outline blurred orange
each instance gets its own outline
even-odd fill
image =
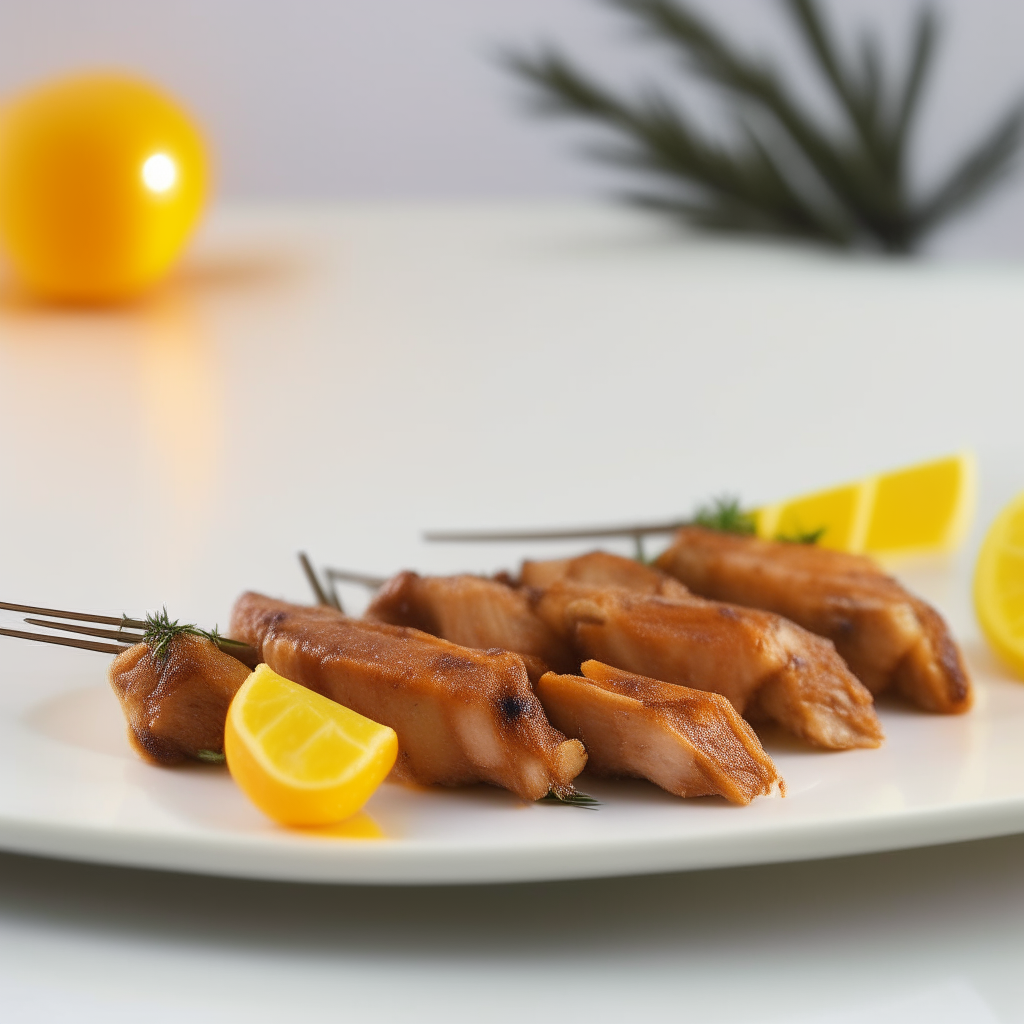
[[[18,96],[0,112],[0,241],[23,284],[42,297],[63,301],[102,302],[131,297],[162,277],[180,254],[202,212],[208,188],[208,163],[203,139],[189,118],[172,99],[144,81],[121,75],[95,74],[63,79]]]

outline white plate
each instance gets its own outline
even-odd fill
[[[19,648],[20,667],[5,669],[0,701],[0,846],[9,850],[128,865],[274,879],[385,884],[518,881],[653,872],[828,856],[984,837],[1024,830],[1024,687],[974,668],[979,682],[977,707],[967,716],[935,717],[892,705],[881,709],[888,740],[880,750],[820,754],[770,736],[767,744],[788,784],[789,796],[757,799],[749,808],[733,807],[718,799],[678,800],[643,782],[585,781],[583,787],[603,802],[598,810],[521,803],[502,791],[481,787],[461,791],[419,790],[386,783],[372,799],[363,819],[334,833],[308,834],[276,828],[250,806],[224,769],[203,766],[169,770],[143,765],[128,751],[119,710],[104,681],[101,657],[49,649],[33,650],[29,660]],[[350,838],[377,829],[383,838]]]
[[[168,608],[188,621],[223,624],[232,599],[247,586],[300,601],[309,598],[294,552],[369,572],[491,570],[524,556],[565,550],[429,547],[418,541],[421,527],[528,525],[669,517],[727,489],[760,503],[972,445],[980,460],[979,528],[1022,485],[1018,383],[1024,376],[1024,271],[826,259],[805,252],[688,241],[643,220],[596,208],[244,211],[214,223],[186,278],[148,301],[117,312],[48,310],[0,299],[0,573],[4,599],[93,611]],[[141,765],[128,751],[101,657],[9,641],[0,644],[0,848],[73,858],[267,878],[400,883],[581,877],[832,855],[1024,831],[1024,688],[1007,679],[975,640],[968,605],[968,574],[979,530],[951,571],[911,581],[950,615],[979,679],[978,707],[964,718],[939,718],[890,707],[881,710],[888,738],[882,750],[822,755],[769,742],[791,794],[738,809],[713,800],[680,802],[643,783],[585,783],[604,803],[598,811],[520,804],[501,791],[419,792],[385,785],[367,809],[386,839],[375,841],[285,833],[262,820],[219,769],[162,770]]]

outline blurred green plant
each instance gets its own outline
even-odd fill
[[[670,47],[688,70],[720,90],[734,120],[734,139],[728,145],[711,137],[659,88],[651,86],[632,98],[620,97],[598,83],[550,45],[531,53],[506,53],[505,64],[532,86],[545,111],[582,118],[611,131],[619,144],[594,151],[600,159],[640,173],[646,184],[625,196],[630,201],[710,230],[796,237],[840,247],[907,253],[916,249],[935,229],[985,196],[1011,170],[1022,140],[1024,105],[1019,101],[930,189],[918,193],[909,182],[910,144],[937,43],[938,20],[932,8],[922,8],[915,21],[905,71],[899,76],[885,66],[878,36],[867,31],[859,41],[859,56],[852,60],[841,49],[815,0],[780,0],[834,101],[838,122],[827,126],[797,100],[795,92],[769,60],[746,55],[680,0],[605,0],[635,20],[655,39]]]

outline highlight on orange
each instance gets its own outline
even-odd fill
[[[40,298],[68,302],[104,303],[133,297],[162,278],[177,260],[200,218],[208,193],[209,163],[203,138],[191,119],[171,97],[143,80],[122,74],[97,73],[68,77],[27,91],[0,106],[0,245],[20,282]]]

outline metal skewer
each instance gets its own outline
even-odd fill
[[[623,524],[604,527],[593,527],[533,530],[465,531],[424,531],[423,539],[430,542],[495,542],[615,537],[619,536],[634,537],[657,534],[672,533],[690,524],[689,520],[676,519],[669,522],[640,524]]]
[[[110,639],[129,645],[144,641],[144,634],[110,630],[87,626],[56,622],[51,620],[26,617],[24,621],[30,624],[63,631],[84,634],[99,638]]]
[[[97,643],[66,637],[53,636],[0,628],[0,635],[10,637],[37,641],[89,650],[96,652],[118,655],[128,648],[118,645]]]
[[[0,610],[27,612],[31,614],[98,623],[122,626],[139,629],[145,629],[147,624],[144,620],[132,618],[126,616],[116,617],[58,610],[50,608],[0,602]]]
[[[93,640],[0,628],[0,635],[117,655],[145,639],[145,631],[149,625],[145,620],[126,616],[99,615],[5,602],[0,602],[0,610],[28,612],[32,615],[47,615],[49,619],[25,617],[27,623],[49,629],[97,638]],[[259,652],[250,645],[222,637],[216,641],[219,650],[252,668],[260,661]],[[107,626],[118,626],[116,630],[102,628]],[[115,643],[95,642],[110,639]],[[91,623],[94,625],[82,625],[78,623]],[[63,622],[54,619],[72,620]]]
[[[326,567],[323,571],[327,579],[359,584],[371,589],[380,589],[387,581],[387,577],[381,577],[348,570]]]
[[[340,612],[344,611],[339,597],[331,579],[329,570],[324,574],[327,578],[326,584],[322,584],[307,555],[303,552],[299,552],[298,557],[304,573],[312,589],[318,605],[334,608]]]

